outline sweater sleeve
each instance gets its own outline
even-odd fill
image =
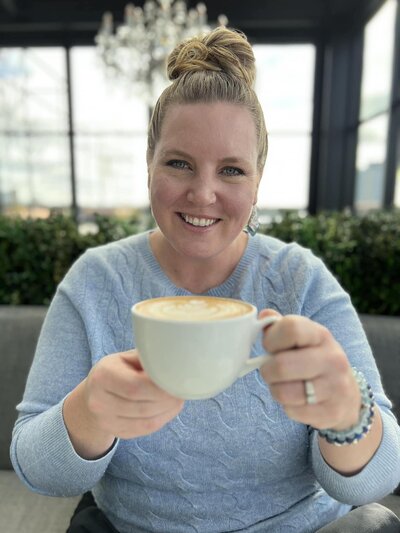
[[[381,499],[396,488],[400,479],[399,456],[400,442],[398,425],[393,416],[381,409],[383,425],[383,437],[378,450],[366,466],[357,474],[349,477],[341,475],[330,467],[325,461],[320,451],[317,431],[313,431],[311,448],[313,469],[319,482],[329,495],[339,501],[353,505],[362,505]]]
[[[351,365],[362,371],[371,386],[382,415],[383,427],[383,438],[377,451],[360,473],[349,477],[340,475],[326,463],[320,451],[316,431],[312,432],[311,459],[316,477],[326,492],[339,501],[353,505],[360,505],[380,499],[389,493],[398,485],[400,478],[400,428],[391,410],[392,406],[383,389],[378,369],[361,323],[348,295],[320,260],[312,256],[308,280],[303,291],[297,295],[304,315],[326,326],[345,351]]]
[[[13,432],[10,454],[13,466],[20,479],[31,489],[41,494],[55,496],[67,496],[78,495],[92,488],[103,475],[118,445],[117,440],[107,454],[96,460],[85,460],[76,453],[70,440],[63,418],[63,403],[65,398],[87,375],[91,367],[91,358],[87,334],[82,318],[64,289],[65,279],[58,289],[50,307],[42,328],[33,362],[29,374],[22,402],[17,407],[19,414]],[[77,300],[84,298],[85,261],[79,259],[67,275],[67,279],[78,287]]]

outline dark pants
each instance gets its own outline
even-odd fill
[[[316,533],[400,533],[400,520],[394,513],[385,507],[377,503],[371,503],[357,508],[341,518],[319,529]],[[76,509],[70,523],[67,533],[118,533],[103,513],[97,506],[91,493],[86,493],[81,500]]]
[[[400,520],[392,511],[380,504],[376,503],[372,503],[355,508],[346,515],[323,527],[315,533],[400,533]]]
[[[70,525],[66,533],[118,533],[118,531],[114,528],[105,515],[97,506],[91,493],[89,492],[84,494],[77,507],[75,510],[70,522]]]

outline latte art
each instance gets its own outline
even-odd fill
[[[252,307],[247,303],[236,300],[225,298],[182,296],[184,297],[158,298],[146,301],[137,305],[137,310],[140,314],[151,318],[181,321],[209,321],[233,318],[247,314],[252,311]]]

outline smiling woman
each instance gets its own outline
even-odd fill
[[[368,514],[351,508],[382,498],[398,485],[400,474],[400,430],[384,392],[371,350],[350,299],[320,260],[300,246],[255,233],[255,207],[267,150],[267,136],[261,107],[254,90],[255,69],[253,52],[244,34],[221,27],[201,37],[185,41],[172,52],[168,66],[171,83],[158,100],[150,123],[147,152],[149,196],[158,228],[89,250],[78,259],[59,286],[46,318],[13,434],[11,457],[17,473],[32,490],[53,495],[74,495],[89,491],[75,512],[68,532],[112,532],[185,533],[189,531],[258,533],[285,531],[305,533],[336,531],[336,519],[343,517],[350,531],[359,531]],[[132,332],[131,308],[136,303],[155,298],[196,295],[244,301],[253,305],[269,325],[252,341],[251,357],[268,351],[260,369],[241,376],[220,393],[188,401],[159,387],[142,366],[138,346],[142,330]],[[199,354],[184,385],[189,388],[206,366],[202,354],[210,354],[201,339],[186,335]],[[389,533],[399,526],[397,518],[382,508],[384,523],[367,521],[367,532]],[[162,361],[157,368],[166,375],[171,373],[170,359],[157,326],[150,334],[161,349]],[[216,367],[229,359],[232,350],[219,344]],[[208,334],[221,340],[234,332],[216,328]]]

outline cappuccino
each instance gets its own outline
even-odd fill
[[[226,298],[195,296],[179,296],[177,297],[164,297],[147,300],[137,304],[136,309],[139,314],[151,318],[163,320],[184,321],[209,321],[231,319],[251,313],[253,309],[252,306],[242,301]]]
[[[226,298],[195,296],[179,296],[158,298],[142,301],[132,306],[132,315],[135,343],[144,370],[157,385],[176,397],[193,400],[211,398],[233,384],[235,380],[260,367],[267,360],[268,354],[250,358],[252,345],[262,329],[276,321],[276,317],[265,317],[257,320],[257,308],[246,302]]]

